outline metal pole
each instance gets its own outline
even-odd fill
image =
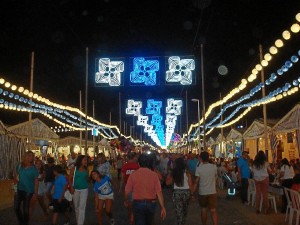
[[[30,92],[33,92],[33,86],[34,70],[34,52],[31,53],[31,58],[30,75]],[[28,143],[28,150],[31,150],[31,146],[32,132],[32,113],[30,109],[29,115],[29,126]],[[32,101],[32,97],[30,97],[30,101]],[[31,110],[32,108],[32,107],[30,104],[30,108]]]
[[[198,154],[202,153],[201,152],[201,142],[200,144],[201,138],[200,123],[200,100],[197,100],[198,112]]]
[[[187,141],[187,152],[189,152],[189,147],[188,132],[188,94],[186,89],[186,97],[185,95],[186,101],[186,127]]]
[[[206,110],[205,103],[205,88],[204,71],[204,59],[203,48],[203,44],[201,44],[201,67],[202,83],[202,104],[203,120],[203,148],[205,152],[206,150],[206,128],[205,130],[206,123],[205,114]]]
[[[79,102],[80,112],[82,109],[82,93],[80,89],[79,96]],[[82,130],[80,130],[80,154],[82,154]],[[82,116],[80,113],[80,129],[82,126]]]
[[[92,139],[93,144],[94,158],[96,156],[95,145],[95,136],[93,132]],[[92,103],[93,103],[93,119],[95,119],[95,108],[94,99]],[[95,129],[95,127],[92,128]]]
[[[220,144],[221,149],[221,153],[223,153],[224,148],[223,147],[223,136],[224,134],[223,127],[221,127],[221,146]],[[221,116],[220,121],[222,125],[223,119],[223,114],[221,114]],[[222,103],[220,106],[220,111],[222,111]],[[222,99],[221,92],[220,94],[220,101]],[[226,151],[225,153],[225,158],[226,156]]]
[[[89,50],[90,49],[86,48],[86,78],[85,83],[86,81],[85,86],[85,121],[86,119],[85,124],[85,155],[87,155],[88,146],[87,141],[88,137],[87,122],[88,104],[88,54]]]
[[[120,130],[120,134],[122,130],[121,113],[121,92],[119,92],[119,123],[120,129],[119,127]]]
[[[266,104],[263,104],[263,110],[264,126],[264,132],[265,148],[265,152],[268,148],[268,136],[267,131],[268,133],[267,128],[267,111]],[[264,75],[264,70],[262,67],[261,74],[261,81],[264,85],[265,82]],[[259,45],[260,59],[261,62],[263,60],[262,51],[262,45]],[[262,98],[266,97],[265,96],[265,86],[263,86],[262,89]]]

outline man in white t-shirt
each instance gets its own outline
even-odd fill
[[[195,174],[196,178],[193,189],[193,192],[195,192],[197,188],[198,184],[199,186],[198,192],[199,196],[199,202],[201,209],[201,220],[203,225],[206,225],[207,219],[207,209],[208,207],[211,213],[213,224],[216,225],[218,224],[217,205],[216,182],[217,173],[217,169],[216,165],[212,164],[209,163],[209,153],[205,151],[200,153],[200,164],[201,165],[197,166]]]

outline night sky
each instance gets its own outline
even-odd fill
[[[109,0],[87,1],[53,0],[34,1],[2,0],[0,4],[0,74],[6,79],[17,85],[29,88],[31,51],[35,51],[34,92],[39,94],[57,103],[79,107],[79,89],[84,93],[85,83],[85,48],[89,47],[89,114],[92,114],[92,100],[95,100],[96,119],[109,124],[109,113],[112,112],[112,124],[118,124],[118,99],[120,91],[122,102],[122,119],[132,126],[132,117],[125,115],[126,100],[130,98],[139,99],[154,98],[163,99],[172,97],[185,99],[185,93],[188,92],[188,99],[201,98],[200,49],[200,43],[204,45],[204,70],[207,107],[239,84],[242,78],[247,78],[253,68],[259,61],[258,45],[262,44],[265,53],[277,38],[281,38],[282,31],[296,22],[295,16],[300,10],[300,2],[293,0],[192,0],[141,0]],[[196,84],[187,87],[161,85],[154,87],[139,87],[125,86],[118,88],[94,87],[95,59],[102,57],[171,56],[194,55],[196,60]],[[271,65],[265,70],[266,77],[279,68],[291,54],[296,54],[300,48],[300,34],[296,34],[272,61]],[[285,114],[298,102],[299,94],[295,95],[278,102],[268,105],[268,117],[273,118],[280,118]],[[0,110],[0,119],[7,124],[14,124],[26,120],[28,116]],[[265,91],[272,90],[300,75],[298,64],[286,76],[281,78]],[[254,109],[240,123],[249,125],[256,118],[262,117],[262,107]],[[189,123],[197,121],[197,104],[188,101]],[[177,132],[182,133],[186,130],[186,118],[184,114],[177,125]],[[218,72],[218,67],[222,64],[228,67],[228,74],[222,77]],[[47,124],[52,124],[41,116]]]

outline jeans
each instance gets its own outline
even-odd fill
[[[78,190],[76,188],[73,197],[73,198],[75,213],[76,217],[77,225],[83,225],[84,223],[85,217],[85,213],[86,205],[88,194],[88,189],[84,189]]]
[[[146,201],[133,201],[133,211],[136,225],[152,225],[154,220],[155,210],[156,206],[156,202]]]
[[[241,199],[243,203],[247,202],[248,184],[249,186],[248,179],[249,178],[242,178],[241,181]]]
[[[24,191],[18,189],[15,197],[14,208],[19,224],[20,225],[28,225],[29,221],[29,211],[30,201],[33,195],[33,193],[28,193]],[[21,205],[23,201],[23,208],[21,211]]]

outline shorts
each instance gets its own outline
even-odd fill
[[[199,195],[199,205],[204,208],[215,209],[216,209],[217,205],[217,194],[211,194],[207,195]]]
[[[45,182],[45,192],[50,193],[51,193],[51,190],[54,185],[54,182]]]
[[[63,213],[67,211],[69,207],[69,203],[66,199],[62,199],[62,201],[60,202],[58,202],[58,199],[53,199],[53,212],[56,213]]]
[[[113,200],[114,198],[114,194],[112,193],[108,195],[104,195],[98,194],[98,198],[102,200],[106,200],[109,199]]]

